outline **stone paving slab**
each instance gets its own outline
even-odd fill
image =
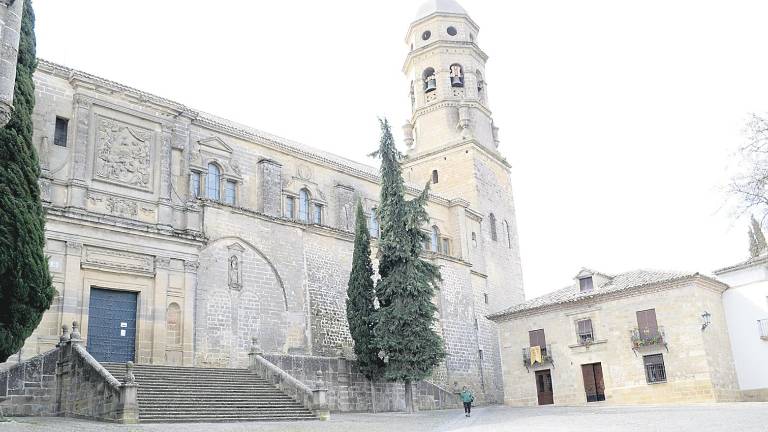
[[[631,406],[623,407],[600,405],[581,407],[535,407],[519,408],[499,406],[473,409],[472,418],[466,418],[460,410],[422,412],[414,415],[396,413],[374,414],[334,414],[329,422],[314,421],[295,423],[236,423],[154,424],[126,426],[64,418],[16,418],[9,422],[0,422],[0,431],[15,431],[96,432],[106,431],[127,432],[197,432],[242,431],[289,432],[436,432],[440,431],[471,432],[643,432],[687,431],[704,432],[768,432],[768,403],[735,403],[731,404],[707,404],[672,406]]]

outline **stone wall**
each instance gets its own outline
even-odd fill
[[[42,354],[31,358],[0,372],[0,416],[50,416],[55,415],[57,411],[56,400],[57,396],[56,387],[56,366],[59,355],[58,349],[54,349]]]
[[[290,375],[311,387],[317,383],[318,377],[317,371],[321,372],[323,382],[328,389],[327,400],[331,411],[348,412],[362,412],[371,411],[372,404],[371,395],[371,383],[357,369],[354,362],[340,357],[330,357],[264,354],[263,357]],[[427,410],[455,408],[460,406],[457,394],[439,387],[427,381],[420,381],[414,385],[414,396],[416,409]],[[400,383],[376,382],[373,387],[376,412],[405,411],[404,386]]]

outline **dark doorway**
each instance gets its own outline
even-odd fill
[[[89,308],[87,342],[88,352],[99,362],[125,362],[134,360],[136,325],[137,293],[133,292],[111,290],[91,287]]]
[[[604,382],[601,363],[594,363],[590,364],[581,365],[587,402],[605,401],[605,393]]]
[[[535,372],[535,375],[537,391],[538,405],[544,405],[553,404],[553,390],[550,369],[545,370],[540,370]]]

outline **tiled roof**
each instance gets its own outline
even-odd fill
[[[615,275],[607,275],[603,273],[597,273],[608,277],[607,281],[598,286],[598,280],[594,281],[596,285],[591,291],[580,293],[578,282],[556,291],[529,300],[502,311],[489,315],[489,319],[506,315],[553,305],[575,302],[607,294],[659,283],[675,281],[700,275],[695,272],[662,271],[652,270],[635,270]]]

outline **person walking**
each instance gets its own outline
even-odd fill
[[[471,391],[466,387],[468,386],[463,386],[462,390],[460,394],[460,398],[463,403],[465,414],[466,417],[470,417],[471,413],[471,407],[474,400],[474,397]]]

